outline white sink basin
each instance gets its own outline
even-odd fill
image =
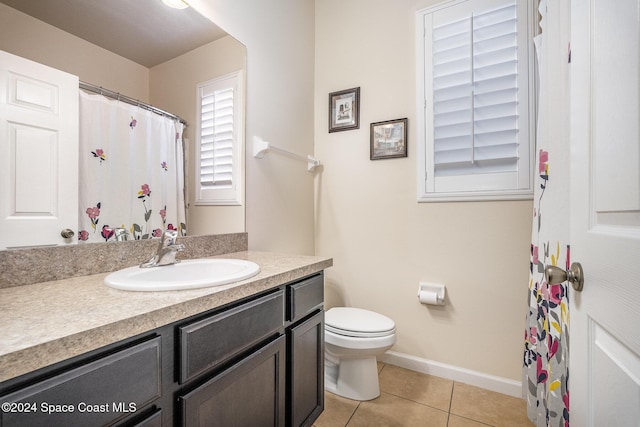
[[[137,266],[127,268],[111,273],[103,280],[107,286],[114,288],[133,291],[161,291],[190,289],[223,285],[243,280],[252,277],[260,272],[260,266],[254,262],[237,259],[219,259],[205,259],[185,260],[175,264],[148,268],[141,268]]]

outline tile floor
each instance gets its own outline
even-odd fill
[[[325,391],[325,410],[315,422],[313,427],[376,427],[410,427],[414,426],[427,427],[533,427],[526,415],[526,408],[524,400],[457,382],[408,370],[392,365],[379,363],[381,395],[375,400],[361,402],[343,398]]]

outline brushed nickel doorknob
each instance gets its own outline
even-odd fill
[[[75,234],[73,230],[69,229],[63,229],[61,232],[61,236],[66,239],[68,238],[72,238]]]
[[[545,267],[545,278],[548,284],[559,284],[565,281],[569,281],[572,285],[573,289],[578,292],[582,291],[584,283],[584,275],[581,263],[575,262],[571,264],[570,269],[566,271],[558,267],[550,265]]]

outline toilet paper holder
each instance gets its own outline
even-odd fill
[[[422,304],[423,303],[440,305],[444,305],[446,292],[445,284],[432,283],[424,282],[419,282],[418,297]],[[424,298],[421,298],[421,294],[423,295],[428,294],[435,295],[435,300],[428,298],[432,301],[428,302],[424,301]]]

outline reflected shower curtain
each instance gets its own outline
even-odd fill
[[[523,392],[528,408],[528,417],[537,426],[569,427],[569,297],[567,284],[548,284],[544,276],[545,265],[555,265],[567,269],[570,263],[569,236],[569,93],[568,65],[569,57],[569,2],[554,0],[541,0],[539,5],[541,34],[535,40],[539,71],[538,119],[536,134],[537,151],[530,270],[528,289],[529,306],[525,330],[523,374]]]
[[[177,121],[151,112],[142,108],[95,94],[90,94],[80,91],[80,111],[79,242],[114,241],[116,228],[124,228],[130,234],[129,239],[146,239],[160,236],[165,229],[177,229],[180,235],[186,235],[185,216],[182,133],[184,125]]]

